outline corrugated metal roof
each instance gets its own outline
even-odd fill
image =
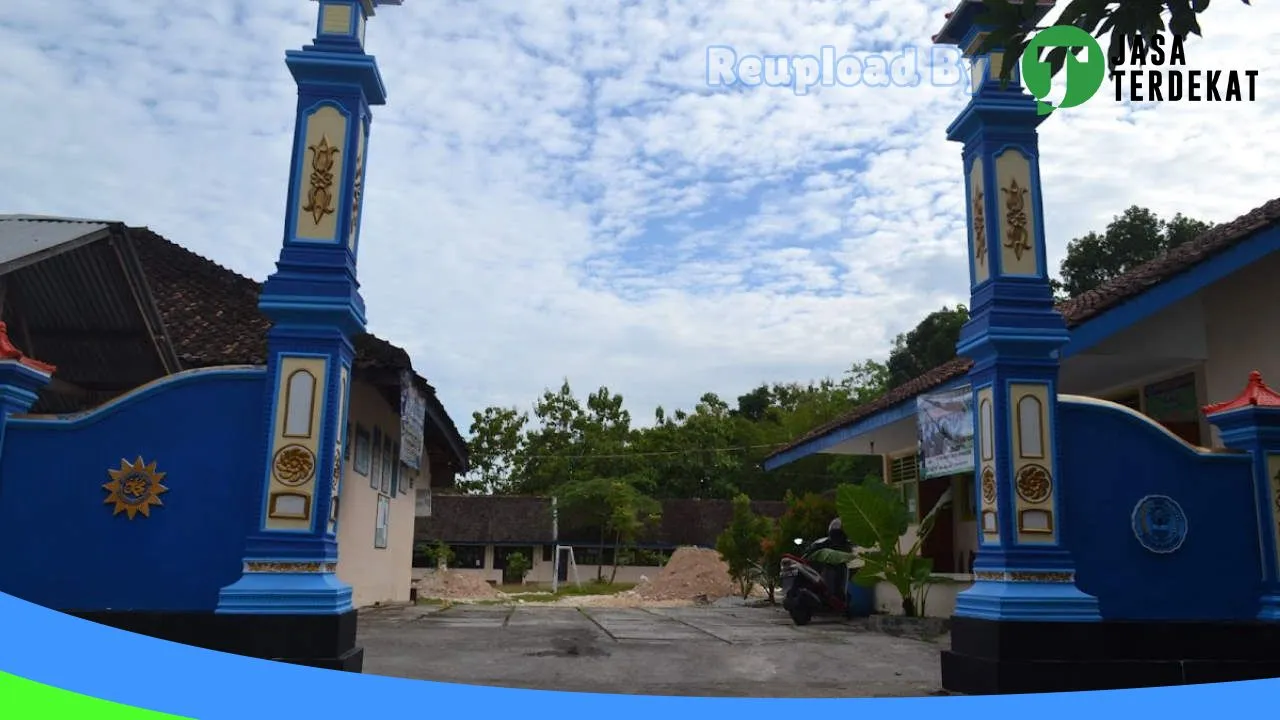
[[[0,318],[8,321],[25,353],[58,366],[57,379],[89,390],[88,395],[77,402],[96,401],[165,374],[142,314],[150,298],[137,298],[128,278],[142,273],[127,262],[127,238],[122,235],[123,224],[106,221],[24,215],[0,215],[0,285],[3,289]],[[50,387],[35,407],[36,412],[66,411],[59,389]]]
[[[48,256],[97,239],[110,228],[110,223],[105,221],[23,215],[0,215],[0,274],[4,274],[38,261]]]

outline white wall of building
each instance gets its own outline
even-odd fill
[[[1207,402],[1220,402],[1234,398],[1244,389],[1250,371],[1258,370],[1272,387],[1280,387],[1280,338],[1269,323],[1271,310],[1280,302],[1280,283],[1276,283],[1276,274],[1280,269],[1280,255],[1271,255],[1205,290],[1206,326],[1209,353],[1204,368],[1205,395]],[[1214,432],[1215,444],[1221,444]]]
[[[400,473],[408,473],[406,486],[412,486],[408,493],[389,497],[389,518],[386,548],[375,547],[379,491],[371,486],[371,478],[355,471],[354,429],[357,425],[366,429],[379,428],[382,434],[389,434],[393,442],[399,442],[400,432],[399,408],[392,408],[373,386],[357,379],[352,386],[349,414],[353,430],[350,452],[344,463],[344,478],[340,496],[338,537],[339,543],[338,577],[353,588],[353,603],[358,608],[380,603],[407,602],[412,583],[412,551],[417,488],[429,487],[429,469],[424,457],[421,470],[416,473],[401,465]]]
[[[495,557],[519,550],[521,548],[488,545],[485,549],[485,567],[481,569],[457,568],[449,570],[449,572],[476,576],[494,585],[503,584],[503,571],[494,568]],[[525,579],[525,584],[546,586],[551,584],[554,576],[554,566],[552,560],[544,560],[544,546],[534,546],[532,567]],[[620,584],[638,584],[644,577],[653,578],[662,568],[655,566],[619,566],[615,581]],[[577,569],[578,580],[584,583],[589,583],[597,578],[598,566],[578,564]],[[414,568],[412,577],[415,581],[432,572],[432,569]],[[604,565],[603,575],[606,580],[610,578],[612,571],[612,565]],[[570,573],[567,582],[574,583],[574,577]]]

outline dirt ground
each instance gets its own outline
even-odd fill
[[[872,697],[929,695],[939,691],[939,643],[886,636],[832,618],[796,628],[781,610],[723,603],[707,607],[567,607],[543,603],[396,606],[360,611],[360,641],[365,649],[365,673],[407,678],[532,689],[655,695],[758,697]]]

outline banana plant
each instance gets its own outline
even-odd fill
[[[903,615],[913,618],[922,612],[928,585],[946,579],[932,574],[932,559],[921,557],[922,546],[934,527],[939,512],[950,505],[953,493],[947,489],[917,526],[913,543],[904,551],[902,547],[902,538],[909,530],[913,520],[911,512],[899,493],[878,479],[869,479],[860,485],[841,485],[837,490],[836,505],[843,529],[855,549],[852,553],[825,548],[814,553],[813,560],[820,563],[845,564],[858,560],[861,564],[853,578],[854,582],[865,587],[873,587],[880,582],[887,582],[897,590],[903,599]]]

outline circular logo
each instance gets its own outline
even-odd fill
[[[1048,500],[1051,494],[1052,486],[1051,477],[1047,469],[1039,465],[1031,464],[1023,467],[1018,471],[1015,481],[1015,488],[1020,498],[1028,503],[1036,504]]]
[[[276,480],[282,484],[291,487],[301,486],[311,480],[315,469],[315,457],[309,449],[301,445],[291,444],[283,447],[277,451],[272,464],[272,471]]]
[[[1178,550],[1185,540],[1187,532],[1187,518],[1181,506],[1172,498],[1162,495],[1150,495],[1143,498],[1136,504],[1132,514],[1131,523],[1134,536],[1145,549],[1154,553],[1165,554],[1172,553]]]
[[[140,505],[151,497],[151,485],[150,478],[142,473],[134,472],[123,477],[120,482],[121,488],[119,494],[121,501],[128,505]]]
[[[1021,56],[1020,67],[1023,82],[1029,92],[1037,98],[1038,113],[1044,115],[1054,111],[1055,105],[1044,100],[1051,92],[1053,80],[1051,61],[1048,56],[1053,53],[1065,54],[1058,82],[1065,83],[1065,93],[1055,108],[1066,108],[1078,106],[1090,99],[1102,86],[1106,69],[1106,59],[1099,43],[1089,32],[1071,25],[1055,25],[1040,31],[1028,41]]]

